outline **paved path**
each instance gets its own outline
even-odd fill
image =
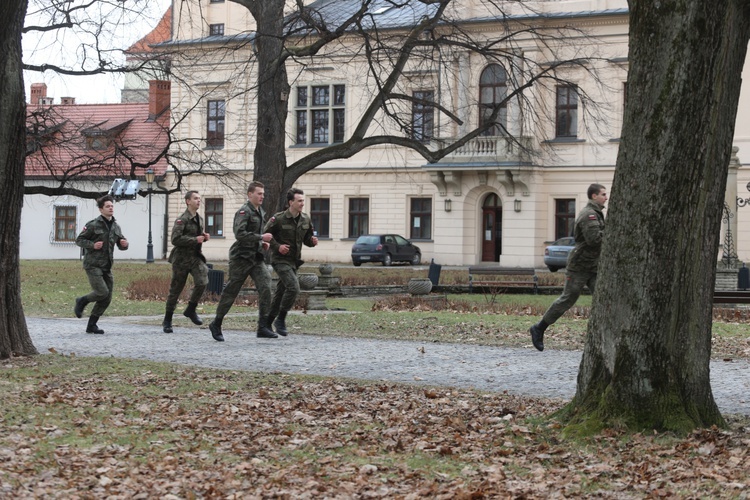
[[[41,353],[53,348],[59,353],[83,356],[109,356],[171,362],[213,368],[292,373],[417,383],[439,386],[452,386],[533,396],[570,399],[574,395],[581,352],[549,350],[540,353],[532,348],[505,348],[470,345],[360,339],[291,334],[288,338],[272,339],[259,339],[252,333],[224,329],[225,343],[214,342],[207,328],[186,328],[183,321],[177,320],[176,333],[164,335],[159,327],[135,324],[136,318],[105,318],[98,323],[107,332],[103,335],[85,334],[86,319],[50,319],[26,318],[33,342]],[[744,359],[730,362],[711,361],[711,380],[715,398],[722,412],[750,414],[750,363]]]

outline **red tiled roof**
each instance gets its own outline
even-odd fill
[[[58,105],[51,106],[27,105],[27,155],[25,169],[26,177],[63,178],[73,176],[80,178],[93,177],[130,178],[131,172],[141,179],[150,166],[159,178],[164,175],[168,166],[164,154],[169,142],[169,109],[155,119],[149,116],[149,103],[120,103],[118,104]]]
[[[128,54],[149,53],[154,50],[149,46],[159,43],[167,41],[171,39],[172,9],[173,8],[169,7],[156,27],[145,36],[136,42],[124,52]]]

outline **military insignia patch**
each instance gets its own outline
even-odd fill
[[[275,216],[273,216],[271,217],[269,222],[274,222],[276,220]]]
[[[240,210],[239,213],[239,215],[244,215],[247,213],[243,210]]]
[[[180,219],[177,219],[175,222],[175,224],[182,225],[183,223],[184,222]]]
[[[591,220],[595,220],[597,219],[596,215],[592,215],[594,214],[590,215],[587,217]]]

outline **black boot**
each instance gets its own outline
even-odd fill
[[[193,302],[190,302],[187,307],[183,313],[184,316],[188,318],[196,325],[201,325],[204,323],[197,314],[196,311],[197,303]]]
[[[165,312],[165,314],[164,319],[162,325],[164,334],[165,333],[173,333],[172,320],[173,315],[173,311],[167,311],[169,312]]]
[[[100,316],[91,315],[88,321],[88,324],[86,329],[86,333],[99,334],[104,334],[104,330],[100,329],[97,325],[98,320]]]
[[[215,318],[209,325],[209,329],[215,341],[223,342],[224,338],[222,332],[221,327],[223,320],[222,318]]]
[[[288,332],[285,323],[285,319],[287,315],[287,311],[281,311],[275,321],[272,323],[275,328],[277,334],[283,336],[287,336]]]
[[[83,297],[76,298],[75,303],[74,309],[74,313],[77,318],[81,318],[83,314],[84,310],[86,306],[89,302],[88,298],[85,296],[81,296]]]
[[[270,323],[267,317],[260,316],[258,323],[257,336],[259,338],[278,338],[278,336],[270,327]]]
[[[540,322],[532,326],[529,331],[531,332],[532,343],[537,350],[542,351],[544,350],[544,346],[543,341],[544,333],[549,324],[542,319]]]

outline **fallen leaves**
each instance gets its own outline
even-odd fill
[[[197,369],[137,362],[114,364],[87,359],[44,356],[31,359],[16,359],[3,364],[4,411],[0,418],[0,497],[29,498],[342,498],[475,498],[572,496],[639,497],[648,496],[747,497],[750,434],[746,422],[735,422],[730,430],[710,429],[697,431],[684,439],[650,434],[624,435],[612,430],[593,440],[580,443],[563,440],[559,423],[546,417],[561,407],[562,402],[447,388],[419,387],[378,382],[366,384],[341,380]]]

